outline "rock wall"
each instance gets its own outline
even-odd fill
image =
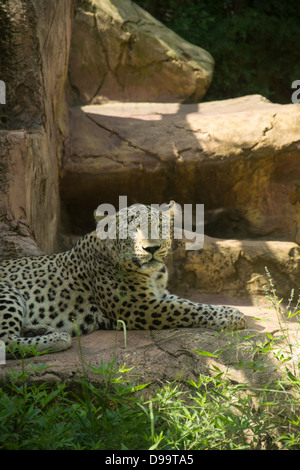
[[[67,75],[69,48],[71,32],[72,4],[71,0],[41,2],[40,0],[27,1],[23,0],[9,0],[0,6],[1,55],[0,78],[6,83],[6,104],[1,106],[0,148],[1,158],[0,172],[1,178],[0,197],[1,249],[0,257],[40,252],[35,243],[45,252],[52,252],[56,247],[60,208],[59,183],[59,168],[63,142],[67,129],[67,109],[64,97]],[[17,238],[21,226],[22,237],[28,236],[25,240]]]

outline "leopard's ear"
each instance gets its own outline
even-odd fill
[[[180,204],[176,203],[173,199],[167,205],[167,213],[170,219],[171,238],[180,239],[182,238],[182,210]]]
[[[162,212],[168,214],[166,213],[172,214],[177,211],[179,207],[180,208],[179,204],[172,200],[168,203],[162,203],[164,204],[160,205],[160,209]]]
[[[181,215],[181,209],[180,205],[173,200],[171,200],[168,205],[168,210],[172,218],[173,216],[173,219],[175,215],[180,213]]]

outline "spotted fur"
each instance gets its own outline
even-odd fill
[[[168,278],[167,268],[163,261],[171,246],[171,235],[165,234],[164,222],[172,213],[171,205],[166,212],[154,210],[148,206],[138,205],[138,216],[136,205],[118,212],[115,224],[108,226],[107,238],[101,240],[95,231],[81,238],[73,248],[65,252],[48,256],[28,257],[4,261],[0,265],[0,338],[10,349],[15,344],[25,346],[35,346],[37,350],[54,352],[68,349],[71,345],[71,337],[76,334],[76,324],[80,334],[87,334],[99,329],[116,329],[118,319],[123,320],[128,329],[159,329],[189,327],[205,327],[217,330],[226,328],[239,329],[246,327],[243,314],[236,309],[229,307],[198,304],[171,294],[166,289]],[[151,236],[145,235],[145,224],[146,220],[151,228]],[[118,236],[125,223],[128,237]],[[117,235],[115,239],[109,236],[114,229]]]

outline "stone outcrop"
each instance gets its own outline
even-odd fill
[[[182,294],[197,292],[204,293],[225,294],[238,298],[250,298],[254,299],[266,295],[266,289],[270,292],[270,276],[275,287],[277,295],[281,297],[286,301],[290,298],[292,290],[294,290],[294,300],[297,300],[299,293],[300,265],[300,250],[299,245],[293,242],[279,241],[272,241],[221,239],[205,236],[203,248],[199,251],[185,251],[184,245],[177,243],[168,263],[170,280],[169,284],[170,288]]]
[[[0,217],[1,223],[0,228],[1,232],[0,243],[0,259],[41,253],[38,247],[50,253],[56,245],[57,229],[59,217],[58,168],[58,163],[56,159],[56,147],[49,144],[49,137],[44,130],[29,131],[21,129],[10,131],[0,131],[0,158],[3,166],[0,171],[3,188],[0,193]]]
[[[214,62],[210,54],[201,48],[189,43],[170,30],[133,2],[126,0],[94,0],[86,2],[78,1],[74,16],[69,68],[70,90],[70,99],[81,104],[97,103],[109,100],[128,101],[182,101],[197,102],[204,96],[212,78]]]
[[[57,233],[60,210],[58,174],[63,141],[67,130],[67,109],[64,97],[68,63],[68,56],[71,33],[71,19],[72,5],[70,0],[60,2],[52,1],[42,3],[38,1],[9,0],[0,6],[1,78],[6,84],[6,104],[1,106],[0,147],[0,215],[1,227],[0,258],[41,252],[38,248],[51,253],[56,247]]]

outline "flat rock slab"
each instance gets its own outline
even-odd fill
[[[231,299],[218,297],[213,298],[194,295],[194,300],[208,302],[212,301],[229,304],[237,306],[247,315],[248,329],[234,333],[228,332],[219,333],[199,328],[156,331],[127,331],[126,338],[122,331],[98,331],[86,336],[81,337],[80,346],[77,338],[73,339],[72,348],[64,352],[46,355],[29,359],[34,366],[47,364],[48,368],[35,373],[31,380],[52,383],[62,381],[72,387],[79,383],[85,371],[90,381],[101,386],[104,382],[103,376],[90,370],[89,364],[99,368],[102,362],[107,364],[116,359],[115,368],[125,366],[133,369],[125,376],[131,381],[139,383],[151,383],[150,387],[158,387],[175,380],[183,381],[191,379],[196,381],[200,373],[208,374],[213,373],[212,367],[224,372],[229,379],[239,383],[249,383],[256,386],[269,384],[280,377],[279,363],[269,355],[260,357],[260,370],[253,370],[257,360],[254,356],[254,349],[256,342],[265,340],[265,333],[280,335],[278,320],[274,311],[247,304],[239,305]],[[19,361],[8,359],[6,365],[0,365],[0,382],[5,382],[11,369],[21,369]],[[298,355],[298,323],[289,322],[289,333],[295,345],[295,354]],[[200,355],[195,351],[205,351],[215,356]],[[248,367],[239,366],[239,361],[247,362]],[[222,354],[216,354],[217,350],[222,350]]]

